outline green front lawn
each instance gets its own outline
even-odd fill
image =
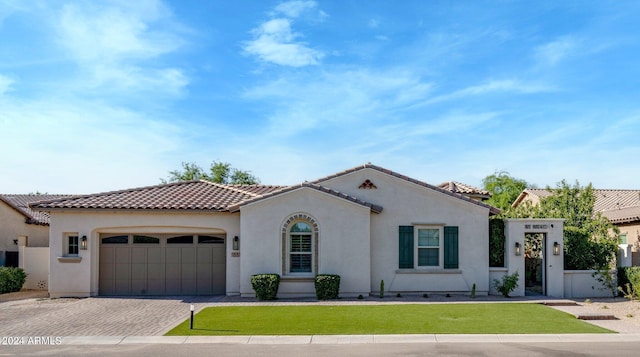
[[[194,317],[194,330],[189,330],[189,318],[166,334],[168,335],[302,335],[363,334],[547,334],[574,333],[610,333],[611,331],[583,322],[570,315],[539,304],[523,303],[488,303],[484,304],[427,304],[366,305],[248,306],[230,306],[205,308]]]

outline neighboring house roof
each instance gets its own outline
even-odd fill
[[[594,207],[594,212],[600,212],[612,222],[616,224],[640,221],[640,190],[610,189],[594,189],[595,202]],[[514,207],[518,206],[528,195],[538,199],[550,196],[552,192],[545,189],[534,189],[528,188],[523,191],[512,205]]]
[[[70,196],[68,195],[54,195],[42,194],[38,195],[34,194],[0,194],[0,200],[24,216],[26,224],[45,225],[49,225],[50,219],[48,212],[40,211],[35,211],[30,208],[28,204],[44,200],[56,199]]]
[[[443,189],[456,193],[458,193],[472,197],[477,197],[483,199],[488,199],[492,196],[490,192],[486,190],[462,183],[454,181],[448,181],[440,184],[437,186]]]
[[[358,171],[369,168],[407,181],[454,197],[489,209],[491,214],[499,214],[501,211],[497,208],[472,199],[464,195],[457,193],[432,185],[426,183],[378,166],[369,163],[328,176],[311,182],[317,184],[322,182]]]
[[[50,200],[32,205],[35,210],[76,209],[87,209],[104,210],[115,209],[138,210],[193,210],[226,211],[228,206],[250,199],[275,190],[279,190],[283,186],[253,185],[223,185],[202,180],[200,181],[187,181],[94,194],[69,197],[65,199]]]
[[[494,207],[472,199],[464,195],[446,190],[371,164],[366,164],[313,181],[291,186],[247,185],[230,185],[218,184],[202,180],[178,182],[88,195],[82,195],[44,201],[33,204],[31,208],[38,211],[46,211],[62,209],[105,210],[196,210],[228,212],[237,212],[240,206],[285,193],[304,187],[322,192],[368,207],[375,213],[380,213],[383,208],[355,197],[321,185],[321,182],[357,171],[369,168],[471,203],[489,209],[491,214],[497,214],[501,211]]]
[[[369,203],[352,196],[337,191],[330,188],[311,183],[306,183],[290,186],[277,191],[274,191],[258,197],[244,201],[229,207],[230,212],[234,212],[239,210],[241,206],[255,202],[289,192],[302,188],[309,188],[335,196],[361,205],[370,208],[375,213],[381,213],[383,209],[381,206]]]

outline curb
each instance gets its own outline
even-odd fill
[[[555,335],[533,334],[437,334],[393,335],[309,335],[289,336],[285,335],[275,336],[76,336],[62,337],[61,345],[124,345],[147,344],[246,344],[269,345],[322,345],[367,344],[424,343],[428,344],[449,343],[528,343],[536,342],[547,343],[594,342],[640,342],[640,333],[635,334],[561,334]]]

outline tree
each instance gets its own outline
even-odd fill
[[[591,183],[584,188],[577,182],[572,186],[562,179],[555,189],[547,188],[552,194],[541,199],[539,205],[532,205],[528,202],[506,213],[511,218],[565,218],[564,230],[565,269],[571,270],[606,269],[613,267],[617,250],[617,237],[619,230],[605,217],[599,212],[594,212],[595,196]]]
[[[162,183],[197,180],[205,180],[222,184],[241,184],[245,185],[260,184],[259,179],[248,171],[243,171],[232,167],[230,163],[213,161],[210,166],[209,170],[209,174],[196,164],[191,162],[183,162],[181,170],[170,171],[168,179],[161,179]]]
[[[497,171],[493,174],[488,176],[483,179],[483,188],[491,193],[492,197],[485,202],[504,211],[510,210],[511,205],[519,195],[528,185],[526,181],[512,177],[507,171]]]

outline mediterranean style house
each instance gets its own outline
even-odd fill
[[[371,164],[365,164],[330,176],[292,186],[240,185],[224,185],[203,181],[181,182],[110,192],[53,199],[32,204],[33,211],[50,213],[49,256],[50,266],[49,289],[50,297],[110,295],[206,295],[217,294],[255,296],[249,280],[252,274],[276,273],[281,275],[279,297],[311,296],[315,294],[313,279],[319,273],[339,274],[341,278],[340,294],[345,297],[363,295],[378,291],[381,281],[385,281],[385,290],[392,292],[469,292],[475,283],[477,295],[490,292],[488,260],[488,218],[500,212],[495,208],[462,194],[452,192]]]
[[[632,264],[636,266],[640,265],[640,190],[604,189],[594,189],[595,200],[594,211],[599,212],[620,229],[619,239],[619,243],[623,245],[629,245],[632,252]],[[525,202],[530,202],[535,205],[543,198],[551,195],[551,192],[545,189],[526,188],[518,197],[511,206],[516,207]]]

